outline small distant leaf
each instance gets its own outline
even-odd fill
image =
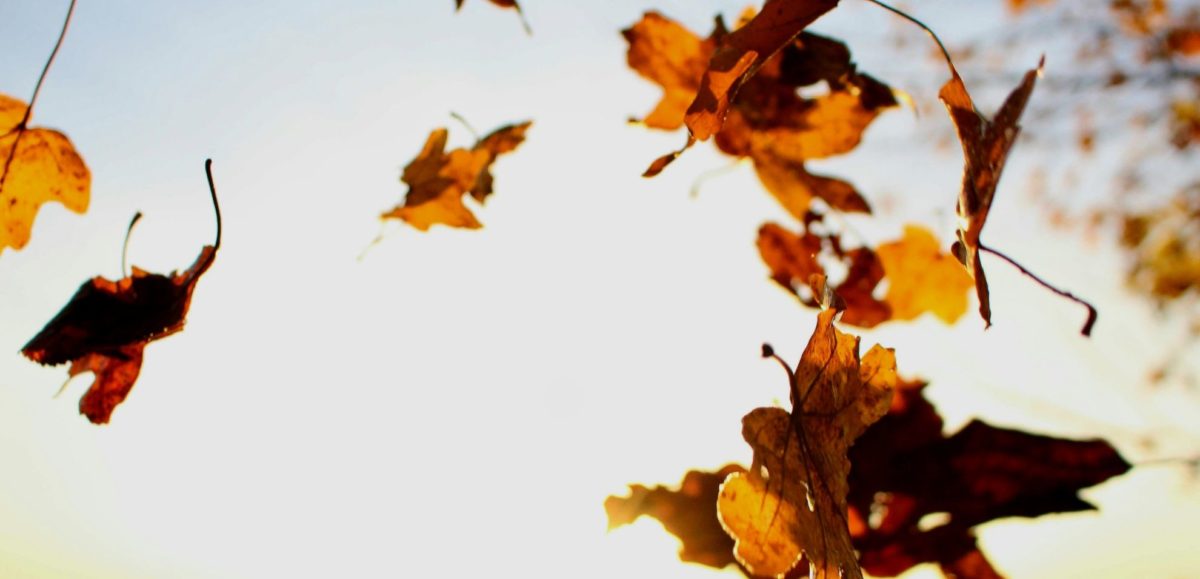
[[[21,250],[28,242],[36,215],[42,203],[56,201],[75,213],[86,212],[89,202],[91,177],[88,169],[66,136],[56,130],[20,127],[26,112],[26,103],[0,94],[0,253],[8,247]]]
[[[383,214],[381,219],[398,218],[423,231],[435,224],[442,224],[453,227],[475,229],[482,227],[472,211],[463,204],[463,196],[468,194],[482,204],[493,191],[493,177],[490,170],[491,164],[501,155],[515,150],[523,141],[531,122],[505,126],[483,137],[470,149],[460,148],[445,152],[448,131],[443,128],[436,129],[429,136],[421,152],[404,169],[401,180],[410,187],[404,203]]]
[[[991,310],[987,283],[979,256],[980,234],[985,224],[1008,153],[1020,130],[1018,121],[1043,67],[1040,63],[1038,68],[1027,72],[1019,86],[1010,94],[993,119],[988,119],[977,110],[960,76],[955,70],[951,79],[940,89],[939,96],[945,105],[956,128],[964,151],[965,165],[962,186],[957,205],[959,220],[958,238],[955,254],[975,281],[981,316],[990,327]]]

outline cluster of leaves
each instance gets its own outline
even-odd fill
[[[819,315],[817,327],[797,367],[788,373],[793,407],[790,413],[778,408],[758,408],[744,417],[744,435],[754,450],[754,463],[748,468],[730,464],[715,472],[689,471],[678,490],[631,485],[628,497],[610,496],[605,504],[611,528],[627,524],[644,515],[660,520],[682,543],[680,559],[719,568],[735,564],[748,576],[859,576],[858,565],[873,576],[895,576],[921,563],[937,563],[948,577],[989,579],[1000,576],[977,546],[973,527],[1004,517],[1030,517],[1095,509],[1077,493],[1127,471],[1131,467],[1106,441],[1063,439],[996,427],[976,419],[949,437],[935,408],[924,396],[925,382],[897,379],[892,353],[877,346],[858,362],[858,339],[832,328],[833,309]]]
[[[850,472],[847,517],[850,538],[865,571],[875,576],[895,576],[920,563],[936,563],[951,577],[998,577],[976,544],[973,527],[998,518],[1084,511],[1096,508],[1079,497],[1078,491],[1125,472],[1130,466],[1105,442],[1098,440],[1069,440],[1000,428],[976,420],[949,437],[942,432],[941,419],[921,392],[925,383],[900,381],[888,415],[870,428],[851,448],[848,459],[857,466]],[[755,576],[734,558],[734,542],[722,527],[716,506],[722,483],[733,473],[748,473],[746,468],[732,463],[715,472],[689,471],[678,489],[632,485],[628,496],[610,496],[605,504],[611,528],[627,524],[644,515],[656,519],[681,540],[680,560],[721,568],[736,564],[749,576]],[[931,528],[921,528],[920,520],[932,515],[943,521]],[[786,576],[805,577],[808,569],[801,564]]]
[[[764,345],[764,356],[777,358],[788,373],[792,409],[756,408],[743,418],[743,435],[755,454],[749,469],[730,464],[717,473],[689,472],[680,491],[634,485],[628,498],[610,497],[605,503],[613,527],[648,513],[685,541],[680,558],[719,567],[735,563],[749,576],[861,577],[860,565],[875,575],[894,575],[922,562],[936,562],[952,577],[998,577],[975,544],[973,526],[997,518],[1091,509],[1075,493],[1127,470],[1129,466],[1105,441],[1063,441],[974,422],[951,437],[943,436],[941,420],[921,394],[923,384],[898,381],[893,352],[877,346],[860,359],[858,339],[832,326],[838,314],[844,323],[870,328],[889,320],[909,320],[929,311],[951,324],[966,311],[967,294],[973,284],[983,321],[991,324],[990,298],[980,252],[996,253],[1051,290],[1088,306],[1089,314],[1082,332],[1087,336],[1097,315],[1091,305],[1051,286],[980,240],[1008,154],[1020,131],[1019,120],[1042,68],[1026,72],[994,117],[980,113],[944,48],[951,76],[938,93],[956,129],[964,153],[963,183],[956,202],[959,225],[950,253],[942,252],[934,234],[919,226],[907,226],[903,238],[876,246],[845,247],[842,233],[827,224],[824,211],[870,214],[870,204],[849,182],[808,172],[805,162],[852,151],[877,115],[898,103],[893,89],[856,69],[845,44],[803,30],[837,3],[767,1],[759,13],[746,15],[732,33],[718,17],[713,32],[704,39],[654,11],[625,31],[630,68],[663,88],[663,98],[641,122],[650,128],[672,130],[687,126],[685,147],[653,161],[645,176],[655,176],[696,142],[712,138],[721,152],[751,161],[762,184],[801,225],[798,233],[773,222],[760,227],[757,245],[774,281],[811,307],[822,307],[813,336],[798,364],[792,369]],[[918,525],[927,515],[944,514],[946,521],[930,529]],[[826,276],[833,265],[847,273],[834,284]],[[870,467],[851,471],[851,463],[870,462]],[[890,418],[877,428],[868,428],[887,413]],[[825,93],[810,97],[813,86],[823,86]]]

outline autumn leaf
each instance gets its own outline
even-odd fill
[[[24,356],[43,365],[55,365],[70,362],[69,377],[90,371],[96,378],[80,401],[80,412],[95,424],[108,423],[114,409],[126,399],[138,376],[145,346],[149,343],[182,330],[196,283],[213,263],[221,238],[220,215],[211,173],[211,161],[207,161],[206,169],[217,219],[217,235],[214,245],[204,247],[191,267],[183,272],[164,275],[149,273],[134,266],[130,276],[114,281],[98,276],[84,283],[58,314],[21,349]]]
[[[715,472],[688,471],[677,490],[661,486],[650,488],[640,485],[630,485],[628,497],[609,496],[604,503],[610,529],[631,523],[641,516],[649,516],[660,521],[666,530],[681,539],[680,560],[721,569],[736,562],[733,555],[734,542],[719,524],[717,517],[717,498],[720,485],[732,473],[745,473],[745,468],[731,464]]]
[[[925,382],[899,382],[889,414],[870,428],[850,450],[851,470],[849,503],[852,514],[877,513],[878,519],[853,537],[865,570],[875,576],[894,576],[920,563],[938,563],[948,576],[984,579],[998,576],[976,544],[973,527],[988,521],[1008,517],[1030,517],[1095,509],[1078,495],[1079,491],[1126,472],[1131,466],[1104,440],[1069,440],[996,427],[975,419],[952,436],[944,435],[942,418],[924,396]],[[940,512],[942,521],[931,526],[921,521]]]
[[[663,96],[655,107],[641,122],[652,129],[674,130],[683,125],[685,112],[698,91],[701,78],[713,51],[722,26],[707,40],[703,40],[680,24],[654,11],[647,11],[639,22],[621,32],[628,44],[627,61],[629,67],[643,77],[660,86],[663,91]]]
[[[532,34],[532,31],[521,9],[516,0],[487,0],[497,6],[504,8],[511,8],[515,10],[520,18],[523,26],[527,34]],[[462,8],[464,0],[455,0],[456,11]]]
[[[846,268],[846,276],[833,285],[836,296],[844,303],[842,323],[869,328],[890,320],[910,320],[931,311],[946,323],[954,323],[965,312],[970,279],[961,266],[948,254],[941,252],[931,232],[919,226],[908,226],[902,239],[881,244],[874,251],[867,246],[843,250],[839,236],[833,233],[816,234],[814,225],[823,221],[810,212],[805,218],[805,228],[799,233],[793,233],[776,224],[768,223],[760,228],[757,244],[761,258],[768,267],[775,282],[792,293],[808,307],[818,307],[817,296],[809,295],[805,289],[811,284],[814,275],[826,275],[825,262]],[[880,285],[886,281],[889,288],[882,299],[875,297]]]
[[[701,141],[706,140],[720,130],[730,105],[744,82],[775,53],[786,46],[807,26],[837,5],[837,0],[767,0],[762,9],[743,26],[724,37],[719,48],[714,53],[702,78],[699,89],[685,116],[685,121],[692,136]]]
[[[430,134],[421,152],[404,168],[401,179],[409,188],[404,203],[383,214],[382,219],[398,218],[423,231],[438,223],[453,227],[475,229],[482,227],[472,211],[463,204],[463,195],[469,195],[481,204],[492,194],[494,179],[489,168],[498,156],[512,151],[523,142],[531,122],[504,126],[483,137],[471,149],[459,148],[445,152],[448,130],[439,127]]]
[[[54,201],[77,213],[86,212],[89,202],[91,174],[65,134],[51,129],[25,127],[27,108],[24,102],[0,94],[0,163],[4,163],[0,171],[0,253],[8,247],[21,250],[28,242],[36,214],[43,203]]]
[[[869,204],[849,182],[808,172],[806,161],[848,153],[859,144],[866,129],[882,111],[897,104],[889,86],[857,70],[844,43],[808,32],[800,32],[754,67],[757,72],[740,82],[740,92],[724,107],[722,126],[714,133],[716,146],[728,155],[750,158],[764,187],[795,217],[800,220],[814,199],[822,199],[832,208],[846,212],[869,212]],[[704,59],[755,22],[760,15],[752,15],[746,25],[730,34],[718,18],[712,35],[703,40],[679,24],[656,13],[647,13],[640,22],[623,32],[629,46],[627,57],[630,67],[662,88],[664,96],[644,122],[650,128],[674,130],[684,121],[686,103],[692,102],[706,76]],[[685,147],[657,158],[644,175],[648,177],[658,174],[701,136],[692,132]],[[817,96],[800,96],[799,89],[820,85],[827,91]]]
[[[922,227],[911,225],[905,227],[903,239],[881,244],[875,250],[889,281],[888,290],[884,300],[891,308],[891,320],[912,320],[926,312],[932,312],[946,324],[954,324],[967,310],[967,293],[972,285],[969,277],[952,256],[941,251],[937,240],[930,231]]]
[[[945,105],[956,128],[964,152],[965,162],[962,186],[957,205],[957,212],[959,219],[958,240],[955,245],[955,255],[974,279],[979,300],[979,311],[987,326],[992,323],[988,288],[980,257],[980,236],[992,204],[996,188],[1010,149],[1019,134],[1019,120],[1044,64],[1040,62],[1038,68],[1027,72],[1019,86],[1010,94],[994,117],[989,119],[977,110],[960,76],[952,67],[952,78],[940,90],[939,97]]]
[[[961,579],[992,579],[1000,577],[978,546],[973,528],[988,521],[1014,516],[1030,517],[1095,509],[1078,496],[1079,491],[1127,471],[1130,467],[1108,443],[1101,440],[1069,440],[990,426],[977,420],[949,437],[943,432],[943,419],[924,395],[925,381],[897,379],[888,414],[870,426],[849,450],[850,470],[845,524],[864,571],[874,576],[896,576],[923,562],[938,564],[946,576]],[[753,471],[730,464],[717,473],[689,471],[679,491],[631,485],[631,497],[609,497],[610,523],[627,522],[641,515],[656,517],[683,542],[680,554],[704,552],[705,558],[688,559],[721,569],[730,563],[718,552],[720,521],[714,507],[720,493],[710,487],[713,480],[725,473],[744,473]],[[795,568],[786,576],[808,576]],[[930,515],[937,515],[941,521],[929,526]]]
[[[859,338],[842,333],[831,325],[837,310],[829,309],[819,313],[817,326],[795,370],[788,369],[793,410],[790,414],[779,408],[757,408],[743,419],[743,435],[754,451],[754,463],[747,474],[732,474],[721,487],[717,508],[722,525],[736,540],[735,554],[751,573],[759,575],[782,575],[794,567],[803,556],[807,557],[812,577],[862,577],[846,523],[849,463],[846,452],[855,439],[872,423],[887,413],[896,376],[893,351],[875,345],[859,363]],[[764,345],[764,355],[775,355]]]

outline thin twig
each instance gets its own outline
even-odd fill
[[[1011,258],[1000,252],[984,245],[980,242],[979,249],[992,254],[1004,260],[1041,285],[1047,289],[1063,297],[1076,302],[1087,308],[1088,314],[1087,319],[1080,333],[1085,336],[1090,336],[1092,328],[1096,321],[1098,314],[1097,309],[1090,303],[1074,295],[1070,292],[1060,289],[1050,284]]]
[[[65,38],[76,4],[76,0],[71,0],[56,43],[50,55],[44,65],[22,119],[16,128],[16,135],[3,169],[0,173],[0,193],[2,193],[4,185],[20,141],[25,131],[36,101],[48,72]]]

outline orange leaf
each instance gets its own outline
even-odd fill
[[[900,240],[878,245],[876,252],[890,283],[885,300],[891,308],[891,318],[898,320],[911,320],[926,312],[932,312],[947,324],[954,324],[967,310],[967,294],[972,284],[970,278],[952,256],[941,252],[937,240],[930,231],[922,227],[911,225],[905,227],[904,237]]]
[[[990,304],[987,284],[979,254],[980,235],[986,221],[1008,153],[1019,132],[1018,121],[1042,69],[1042,62],[1038,68],[1027,72],[1021,84],[1010,94],[993,119],[988,119],[977,110],[960,76],[954,70],[953,77],[940,90],[939,97],[945,105],[956,128],[964,151],[965,163],[962,188],[957,203],[959,226],[955,254],[974,280],[980,303],[979,311],[986,324],[990,326]]]
[[[214,245],[203,247],[192,266],[184,272],[167,275],[152,274],[133,266],[131,275],[115,282],[99,276],[84,283],[56,316],[21,349],[24,356],[43,365],[56,365],[70,361],[69,376],[91,371],[96,378],[80,401],[80,412],[95,424],[108,423],[114,409],[126,398],[139,374],[143,351],[147,344],[182,330],[196,283],[212,264],[221,241],[221,219],[211,172],[211,160],[206,166],[217,223],[217,233]]]
[[[0,175],[0,254],[7,247],[21,249],[27,244],[36,214],[43,203],[55,201],[74,212],[83,214],[88,208],[91,177],[88,169],[66,136],[56,130],[21,127],[27,108],[24,102],[0,94]]]
[[[685,112],[697,93],[703,74],[716,43],[713,36],[704,41],[680,24],[653,11],[644,13],[642,20],[621,32],[629,45],[627,56],[628,66],[643,77],[662,87],[663,97],[650,114],[641,121],[648,127],[673,131],[683,125]]]
[[[859,338],[839,332],[831,323],[837,311],[830,309],[819,313],[816,329],[797,367],[789,373],[793,409],[790,413],[778,408],[757,408],[743,419],[743,435],[754,451],[754,463],[748,473],[729,475],[718,497],[718,512],[723,526],[736,539],[736,557],[755,575],[783,575],[805,556],[809,560],[811,577],[820,579],[838,577],[862,578],[847,525],[847,477],[851,466],[846,454],[851,444],[871,424],[887,413],[896,379],[894,353],[877,345],[859,362]]]
[[[688,108],[685,121],[692,136],[699,140],[706,140],[720,130],[731,103],[744,82],[773,55],[785,46],[808,25],[837,5],[837,0],[767,0],[761,11],[742,27],[724,37],[721,45],[712,56],[695,99]]]
[[[438,223],[454,227],[476,229],[483,226],[463,203],[463,196],[469,194],[482,204],[493,191],[493,177],[489,168],[499,155],[512,151],[524,141],[526,131],[532,122],[528,122],[502,127],[480,139],[471,149],[460,148],[445,152],[448,131],[443,128],[436,129],[429,136],[421,152],[404,169],[401,180],[410,186],[404,203],[381,215],[383,219],[398,218],[423,231]]]
[[[97,376],[80,403],[80,412],[97,424],[108,423],[114,408],[124,400],[138,376],[144,347],[149,343],[182,330],[196,283],[215,258],[216,246],[205,246],[193,265],[187,271],[167,276],[149,273],[135,267],[131,275],[116,282],[98,276],[83,284],[58,314],[33,338],[23,347],[22,352],[27,358],[44,365],[56,365],[70,361],[69,376],[91,371]]]

